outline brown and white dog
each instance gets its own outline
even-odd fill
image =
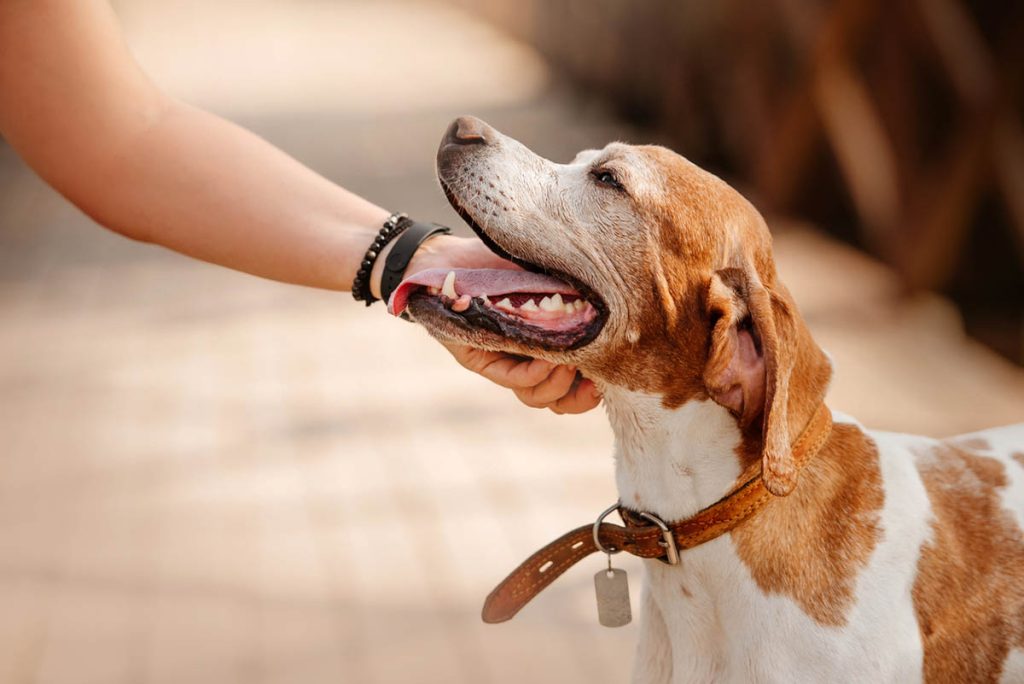
[[[633,676],[637,682],[911,682],[1024,681],[1024,424],[947,440],[874,432],[837,413],[826,445],[799,474],[789,446],[824,400],[831,373],[830,361],[811,336],[774,267],[770,234],[760,214],[727,184],[664,147],[618,144],[582,152],[569,164],[553,164],[475,118],[462,117],[448,128],[438,154],[438,177],[453,206],[496,252],[521,264],[527,271],[426,272],[409,277],[390,301],[395,314],[406,310],[438,338],[575,365],[599,385],[615,435],[616,480],[623,505],[673,521],[690,516],[729,493],[746,467],[761,459],[763,482],[776,497],[757,515],[721,537],[685,552],[677,567],[647,560],[641,635]]]

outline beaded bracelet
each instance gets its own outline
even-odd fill
[[[364,301],[368,307],[378,300],[372,293],[370,289],[370,275],[374,265],[383,248],[399,235],[413,223],[405,213],[394,213],[386,219],[371,245],[364,256],[351,287],[352,296],[357,301]]]

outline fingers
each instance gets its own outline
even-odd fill
[[[600,402],[601,396],[593,382],[578,375],[575,368],[556,364],[538,359],[526,359],[498,352],[485,351],[462,345],[445,345],[461,365],[504,387],[511,389],[525,405],[536,408],[548,408],[559,414],[578,414],[595,408]]]
[[[576,414],[588,411],[600,404],[601,396],[593,382],[580,376],[573,367],[558,366],[544,381],[533,387],[515,390],[515,394],[524,404],[536,408],[547,408],[558,414]]]
[[[503,358],[493,359],[481,370],[480,374],[502,386],[514,389],[521,389],[534,387],[546,381],[560,367],[550,362],[537,359],[522,359],[506,355],[499,355]]]
[[[594,383],[584,378],[574,386],[572,390],[547,407],[557,414],[578,414],[591,410],[600,404],[601,396]]]
[[[532,387],[544,381],[557,366],[553,363],[537,359],[525,359],[498,352],[491,352],[460,345],[449,345],[448,348],[458,362],[466,368],[483,376],[501,386],[514,390]]]
[[[537,408],[545,408],[556,402],[570,392],[576,375],[576,369],[568,366],[557,366],[540,382],[532,386],[525,387],[515,390],[516,395],[525,405]]]

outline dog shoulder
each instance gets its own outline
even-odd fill
[[[882,508],[886,500],[878,445],[860,426],[836,420],[828,442],[800,476],[799,484],[791,494],[779,498],[748,524],[733,532],[739,555],[764,593],[789,595],[820,625],[845,626],[856,601],[859,579],[883,538]]]

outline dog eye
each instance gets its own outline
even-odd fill
[[[623,190],[623,187],[616,177],[613,172],[606,169],[594,169],[591,174],[598,183],[612,187],[618,190]]]

